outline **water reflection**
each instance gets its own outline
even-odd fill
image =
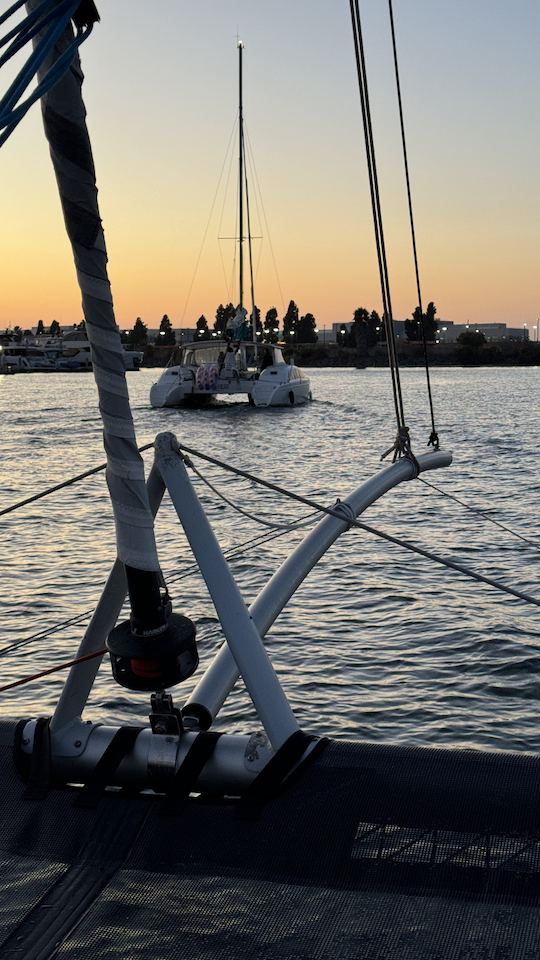
[[[341,736],[539,750],[540,738],[534,702],[538,694],[537,611],[355,530],[342,537],[303,585],[271,630],[268,648],[303,728]],[[392,405],[386,371],[311,370],[315,402],[302,408],[258,411],[232,401],[201,411],[151,410],[146,398],[155,373],[144,370],[129,377],[139,443],[149,442],[158,431],[172,430],[179,439],[301,493],[328,501],[344,496],[379,467],[379,456],[393,438]],[[442,444],[454,450],[454,467],[429,479],[534,539],[538,534],[537,515],[538,473],[531,396],[536,389],[536,370],[434,370],[434,389]],[[103,474],[3,519],[2,646],[93,608],[114,556],[114,532]],[[101,430],[91,375],[2,377],[4,502],[12,502],[103,461]],[[419,483],[410,482],[393,491],[369,510],[368,522],[478,567],[483,572],[535,593],[538,553]],[[197,619],[203,668],[222,642],[206,587],[197,573],[175,580],[179,572],[192,569],[191,554],[167,497],[157,520],[158,549],[177,609]],[[76,649],[83,627],[76,624],[2,659],[5,682],[64,660]],[[250,602],[303,533],[263,543],[230,563],[246,600]],[[294,518],[304,509],[206,464],[203,472],[250,512]],[[115,721],[148,713],[146,701],[115,688],[104,665],[93,693],[89,715]],[[260,535],[261,527],[229,510],[196,480],[196,485],[224,550]],[[2,695],[3,715],[48,712],[63,680],[56,678]],[[404,369],[402,375],[411,430],[421,451],[429,434],[422,372]],[[247,730],[254,721],[249,700],[239,685],[224,713],[224,725]]]

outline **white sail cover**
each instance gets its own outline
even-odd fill
[[[144,465],[138,450],[128,394],[120,333],[115,320],[111,290],[107,272],[107,254],[98,205],[93,159],[86,123],[86,113],[81,91],[83,75],[77,54],[70,68],[58,82],[42,99],[43,120],[59,189],[67,232],[72,245],[99,399],[99,407],[103,422],[104,444],[107,457],[107,480],[115,518],[118,555],[122,563],[144,570],[159,571],[152,518],[144,478]],[[74,36],[70,25],[42,69],[47,70]],[[28,0],[26,6],[29,12],[39,6],[40,0]]]

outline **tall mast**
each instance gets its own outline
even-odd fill
[[[244,287],[243,264],[243,244],[244,240],[243,231],[243,221],[244,217],[243,210],[244,163],[244,143],[243,120],[243,102],[242,79],[242,60],[243,42],[239,39],[237,44],[239,53],[239,302],[240,308],[243,308]]]

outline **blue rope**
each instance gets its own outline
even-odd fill
[[[92,24],[78,29],[72,40],[47,71],[32,93],[23,101],[22,96],[63,34],[80,5],[80,0],[43,0],[40,6],[0,38],[0,49],[10,44],[0,58],[0,68],[38,35],[42,34],[31,54],[0,101],[0,147],[6,141],[33,104],[52,88],[69,68],[78,49],[91,32]],[[17,0],[0,18],[0,25],[4,23],[23,6],[25,0]]]
[[[0,26],[13,15],[19,9],[25,4],[25,0],[17,0],[5,13],[0,15]]]

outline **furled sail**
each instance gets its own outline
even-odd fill
[[[107,481],[114,511],[119,559],[125,564],[141,570],[159,571],[159,567],[151,513],[144,478],[144,465],[138,450],[128,394],[120,333],[115,320],[111,290],[107,272],[107,253],[99,211],[93,158],[86,122],[86,112],[81,91],[83,75],[77,53],[70,68],[42,99],[42,114],[61,199],[66,227],[73,250],[99,400],[107,459]],[[73,28],[69,25],[42,67],[42,74],[55,62],[73,39]],[[26,7],[30,13],[39,7],[41,0],[28,0]]]

